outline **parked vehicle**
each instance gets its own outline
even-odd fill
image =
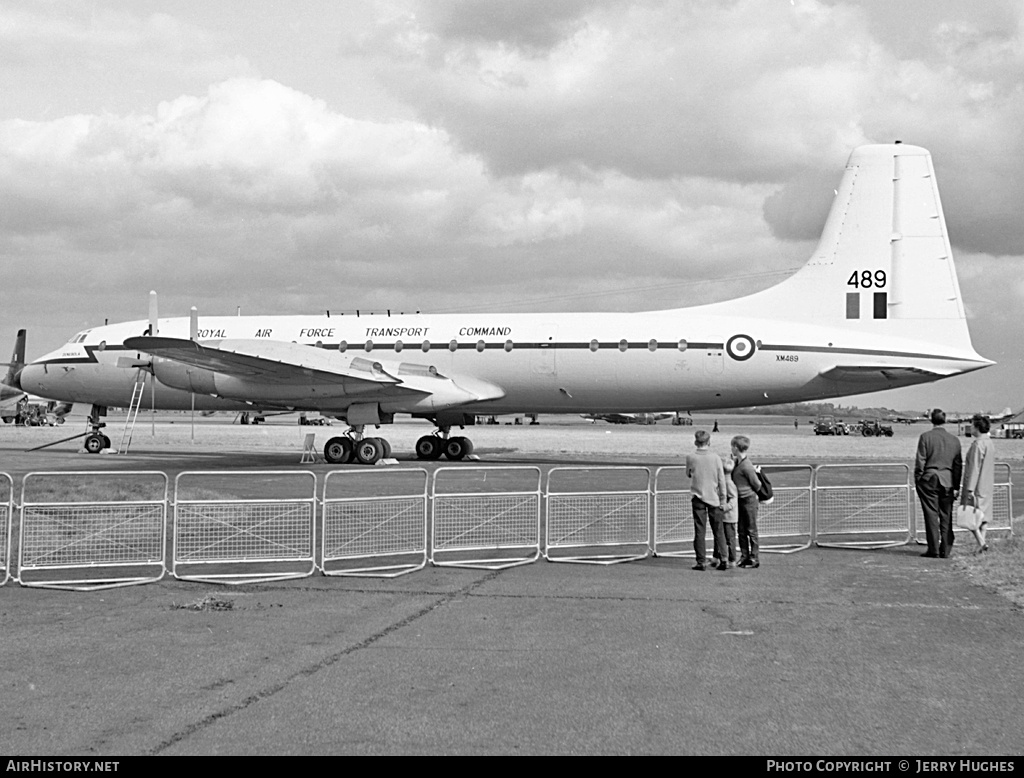
[[[860,432],[865,437],[892,437],[894,433],[891,426],[881,424],[878,419],[863,419],[860,424]]]
[[[848,430],[845,424],[841,421],[830,415],[824,415],[818,417],[814,425],[814,431],[816,435],[844,435],[848,434]]]

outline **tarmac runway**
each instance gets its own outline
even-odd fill
[[[921,559],[915,547],[878,551],[811,550],[785,556],[765,555],[760,570],[694,572],[687,560],[662,558],[612,566],[539,563],[497,572],[432,568],[396,580],[308,579],[232,590],[175,581],[87,594],[33,590],[10,585],[0,591],[5,660],[1,669],[0,752],[19,755],[250,754],[646,754],[849,755],[1009,755],[1024,751],[1021,661],[1024,619],[1007,601],[970,583],[945,560]],[[231,609],[198,612],[179,607],[209,596]]]
[[[665,557],[609,566],[541,562],[501,571],[431,568],[394,580],[321,577],[232,588],[174,581],[88,593],[35,590],[10,583],[0,590],[4,661],[0,669],[0,753],[34,756],[188,754],[662,754],[994,756],[1022,754],[1024,618],[1010,602],[972,583],[953,560],[923,559],[917,546],[873,551],[812,549],[788,555],[764,554],[760,570],[691,571],[692,560]],[[542,428],[470,430],[485,459],[679,464],[693,437],[679,428],[604,430],[587,426],[541,434]],[[129,456],[87,456],[59,446],[31,458],[20,455],[27,437],[0,436],[0,469],[17,477],[30,470],[99,468],[157,469],[297,467],[299,450],[246,444],[210,427],[216,445],[137,440]],[[831,444],[802,437],[786,441],[792,454]],[[887,442],[911,450],[921,427]],[[513,432],[538,444],[534,455],[510,436]],[[1000,454],[1019,464],[1019,457],[1000,441]],[[622,440],[606,450],[596,444],[611,436]],[[597,445],[593,454],[560,450]],[[751,435],[767,449],[768,431]],[[190,610],[205,601],[215,609]]]

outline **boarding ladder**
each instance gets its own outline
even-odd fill
[[[117,450],[118,454],[126,454],[130,446],[135,424],[141,403],[147,378],[147,373],[139,368],[124,426],[120,443]]]

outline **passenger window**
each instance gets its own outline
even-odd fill
[[[510,352],[513,348],[513,343],[511,340],[507,340],[504,345],[504,349],[506,352]]]
[[[401,352],[403,349],[403,344],[401,340],[399,340],[395,342],[395,346],[394,347],[396,352]]]
[[[343,340],[341,340],[338,346],[339,352],[343,352],[342,353],[346,351],[348,346],[347,341]]]
[[[628,347],[628,342],[625,338],[619,341],[619,350],[623,352],[627,351]]]
[[[454,340],[451,340],[448,347],[450,352],[454,352],[456,351],[458,346],[457,341],[453,339]]]
[[[649,342],[648,347],[651,352],[655,352],[658,347],[658,341],[655,339],[651,339]]]
[[[364,346],[364,350],[367,352],[371,352],[373,349],[373,344],[372,340],[367,340]]]
[[[485,349],[485,343],[483,340],[479,340],[476,344],[476,350],[479,352],[483,352]]]
[[[678,350],[682,352],[686,351],[688,347],[687,339],[680,339],[678,342]]]
[[[429,340],[424,340],[422,344],[421,349],[423,352],[429,352],[430,348],[430,344]]]
[[[599,344],[598,340],[594,339],[592,339],[589,347],[592,352],[596,352],[599,348]]]

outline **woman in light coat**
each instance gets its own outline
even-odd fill
[[[986,534],[987,523],[991,515],[994,486],[994,470],[995,460],[994,449],[990,434],[990,420],[979,413],[972,418],[973,434],[974,438],[965,459],[961,500],[962,506],[973,506],[983,512],[983,519],[979,527],[973,531],[980,552],[987,551]]]

